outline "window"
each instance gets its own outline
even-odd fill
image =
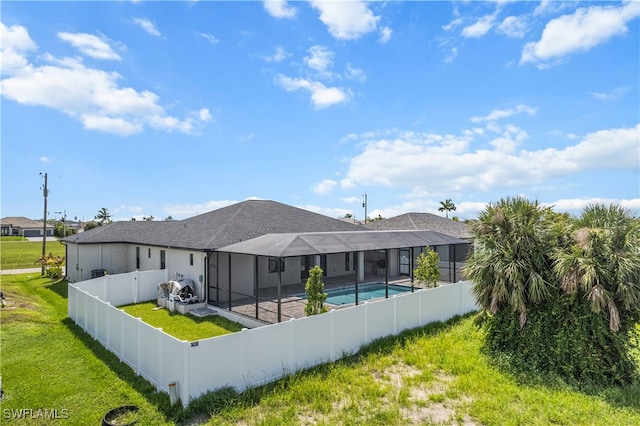
[[[136,247],[136,269],[140,269],[140,247]]]
[[[164,250],[160,250],[160,269],[162,270],[166,269],[166,251]]]
[[[350,253],[346,252],[348,253],[345,253],[345,271],[349,271],[350,263]]]
[[[151,256],[151,248],[148,248],[148,257],[150,260]]]
[[[193,253],[190,253],[189,258],[189,265],[193,266],[194,264],[194,257]]]
[[[282,273],[285,270],[284,265],[284,259],[275,257],[270,257],[269,260],[269,272],[271,273],[278,272],[278,268]]]

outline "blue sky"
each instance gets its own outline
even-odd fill
[[[221,2],[19,2],[1,2],[2,69],[1,90],[2,193],[1,216],[43,217],[42,173],[49,173],[48,216],[65,210],[68,217],[89,220],[104,206],[119,220],[147,217],[181,219],[251,198],[270,199],[334,217],[350,214],[363,219],[362,198],[367,193],[369,216],[391,217],[408,212],[437,212],[441,200],[453,199],[460,219],[475,217],[487,203],[519,194],[576,214],[589,202],[617,203],[640,213],[640,2],[478,1],[448,2],[271,1]]]

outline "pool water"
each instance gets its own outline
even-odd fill
[[[328,296],[325,303],[338,306],[355,303],[355,287],[350,288],[336,289],[327,291]],[[371,283],[358,286],[358,290],[359,302],[385,297],[385,283]],[[411,287],[389,284],[388,287],[388,293],[390,297],[397,294],[400,294],[411,291]]]

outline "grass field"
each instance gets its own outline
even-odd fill
[[[42,242],[17,241],[5,240],[4,236],[0,244],[0,270],[18,269],[27,268],[36,268],[40,266],[36,261],[42,256]],[[46,246],[46,254],[51,253],[56,256],[65,256],[65,246],[56,241],[47,241]],[[21,238],[19,237],[7,237],[10,238]]]
[[[125,312],[137,318],[141,318],[144,322],[154,327],[163,329],[163,331],[181,340],[194,341],[240,331],[244,326],[219,316],[209,316],[201,318],[190,315],[183,315],[176,313],[172,313],[166,309],[156,309],[156,303],[152,302],[134,304],[121,307]]]
[[[170,419],[198,416],[202,424],[219,425],[297,425],[302,424],[379,425],[434,424],[532,425],[560,424],[571,425],[640,425],[640,383],[623,388],[607,388],[579,391],[549,377],[517,378],[502,372],[490,363],[481,351],[482,332],[474,326],[472,316],[453,319],[445,324],[437,323],[377,341],[363,349],[360,354],[287,377],[275,383],[239,394],[228,389],[209,394],[193,402],[187,411],[170,410],[168,395],[156,393],[153,387],[66,318],[66,284],[51,282],[36,275],[2,276],[2,287],[9,305],[1,310],[2,381],[6,397],[0,404],[0,411],[43,408],[67,410],[68,420],[51,423],[75,425],[98,424],[106,411],[117,406],[132,404],[140,406],[138,425],[175,424]],[[49,424],[30,420],[16,420],[9,424]]]

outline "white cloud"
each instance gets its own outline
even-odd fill
[[[220,40],[216,37],[213,35],[208,33],[196,32],[196,34],[203,38],[212,44],[216,44],[219,43]]]
[[[450,63],[454,61],[458,54],[458,52],[457,47],[453,47],[445,57],[444,62],[446,63]]]
[[[28,63],[25,55],[29,52],[37,49],[37,45],[30,37],[26,28],[18,25],[14,25],[10,27],[5,26],[4,23],[0,22],[0,61],[2,74],[10,74],[28,65]]]
[[[500,119],[506,118],[519,113],[525,113],[529,115],[533,115],[536,113],[536,109],[523,104],[520,104],[515,107],[499,110],[500,109],[493,110],[489,115],[485,116],[480,116],[472,117],[471,121],[476,123],[483,122],[494,122]]]
[[[350,63],[346,65],[345,77],[348,79],[355,80],[359,82],[363,82],[366,81],[367,77],[364,71],[361,69],[353,67]]]
[[[40,159],[41,162],[44,163],[51,163],[53,160],[49,157],[45,156],[41,156]]]
[[[26,55],[34,44],[25,43],[26,30],[22,30],[22,37],[14,38],[19,42],[7,43],[3,39],[3,56],[6,50],[11,50],[12,65],[8,70],[2,69],[8,76],[0,80],[0,88],[2,96],[24,105],[44,106],[58,110],[80,121],[86,129],[99,131],[124,136],[142,131],[146,126],[165,131],[177,131],[189,134],[195,133],[201,124],[212,119],[208,109],[188,113],[187,118],[181,119],[168,115],[155,93],[146,90],[140,91],[120,85],[121,76],[117,73],[88,67],[78,58],[57,58],[47,53],[39,56],[40,64],[30,63]]]
[[[628,87],[619,87],[611,91],[606,93],[598,92],[593,92],[589,94],[595,99],[603,101],[611,101],[620,99],[629,89]]]
[[[497,28],[497,32],[514,38],[520,38],[524,37],[526,30],[526,23],[522,17],[508,16],[499,24]]]
[[[336,181],[328,179],[325,179],[320,182],[313,185],[313,191],[318,195],[324,196],[329,194],[333,192],[337,185]]]
[[[495,24],[496,15],[495,13],[491,15],[486,15],[480,18],[478,18],[476,22],[464,28],[461,33],[463,37],[472,38],[476,38],[484,36]]]
[[[200,109],[197,113],[199,121],[200,120],[204,122],[208,122],[212,120],[212,116],[209,111],[208,109],[204,108],[202,109]]]
[[[273,17],[278,18],[294,18],[298,10],[288,5],[287,1],[283,0],[266,0],[263,2],[265,10]]]
[[[273,55],[269,56],[264,56],[262,57],[265,61],[278,63],[291,56],[291,54],[286,51],[282,46],[277,46]]]
[[[630,210],[637,215],[640,211],[640,198],[632,199],[625,199],[603,198],[591,197],[593,198],[562,199],[549,203],[544,203],[542,204],[553,208],[556,212],[567,212],[575,214],[579,214],[583,209],[589,205],[596,204],[600,204],[609,205],[614,204]]]
[[[333,52],[326,47],[321,45],[314,45],[308,49],[309,55],[304,57],[303,60],[308,67],[317,72],[320,77],[325,78],[331,78],[333,74],[330,69],[333,65],[334,52]]]
[[[115,60],[121,60],[121,57],[117,53],[113,51],[110,45],[95,35],[84,33],[75,33],[61,32],[57,34],[60,39],[69,43],[85,55],[96,59]]]
[[[392,29],[388,27],[385,26],[380,29],[380,36],[378,40],[381,44],[384,44],[391,40],[392,33]]]
[[[606,41],[615,35],[624,34],[627,30],[626,23],[631,20],[640,16],[640,3],[634,1],[626,3],[619,7],[605,6],[594,6],[587,8],[579,8],[572,14],[559,17],[548,22],[539,41],[527,43],[523,50],[520,63],[544,63],[551,60],[557,60],[575,52],[586,51]]]
[[[303,89],[311,93],[311,101],[316,109],[320,109],[349,101],[351,96],[349,91],[341,88],[333,87],[327,87],[320,82],[298,78],[292,78],[282,75],[278,75],[276,82],[287,91],[294,91]]]
[[[154,24],[150,21],[146,19],[142,18],[133,18],[132,21],[137,25],[140,27],[149,34],[155,36],[159,37],[162,35],[161,34]]]
[[[170,215],[176,219],[183,219],[215,210],[237,203],[237,200],[213,200],[202,203],[190,204],[170,204],[163,206],[162,211],[168,215]]]
[[[424,182],[425,171],[429,171],[428,188],[447,193],[464,190],[485,191],[522,185],[528,186],[535,185],[588,170],[638,170],[640,154],[640,124],[633,127],[601,130],[584,136],[578,143],[562,149],[552,148],[542,148],[535,150],[513,150],[513,143],[526,138],[527,133],[508,125],[510,133],[490,149],[482,148],[470,149],[477,136],[466,134],[460,136],[407,133],[399,133],[396,138],[374,140],[364,144],[362,152],[351,159],[347,173],[340,183],[344,189],[357,185],[379,185],[391,187],[407,186],[419,190],[427,187],[415,182]]]
[[[327,27],[331,35],[337,39],[346,40],[352,40],[357,39],[366,34],[376,30],[380,16],[375,16],[365,3],[357,0],[340,2],[316,0],[312,0],[311,5],[320,12],[320,19]]]

